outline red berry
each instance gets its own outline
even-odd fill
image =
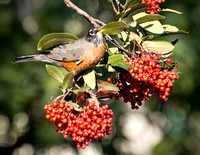
[[[108,82],[112,82],[112,78],[108,78],[107,80]]]

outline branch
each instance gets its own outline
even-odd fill
[[[94,25],[94,27],[95,27],[99,26],[93,17],[92,18],[89,14],[78,7],[69,0],[64,0],[65,4],[69,7],[70,7],[75,10],[78,14],[83,15],[90,23]]]

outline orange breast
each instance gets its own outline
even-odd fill
[[[82,55],[80,59],[81,63],[77,64],[75,63],[77,62],[60,62],[61,66],[62,66],[66,69],[71,72],[73,72],[77,73],[81,71],[92,67],[96,65],[104,55],[105,53],[105,46],[106,45],[102,44],[97,47],[88,47],[88,52],[86,52],[86,53]]]

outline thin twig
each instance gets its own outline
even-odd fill
[[[114,11],[116,14],[117,16],[118,12],[113,2],[112,1],[112,6]]]
[[[124,11],[125,8],[126,7],[117,0],[114,1],[117,3],[118,7],[119,5]]]
[[[90,23],[94,25],[94,27],[98,27],[99,26],[96,22],[94,18],[89,15],[89,14],[78,7],[69,0],[64,0],[65,4],[69,7],[70,7],[75,10],[78,14],[83,15]]]
[[[115,40],[108,35],[106,35],[105,38],[111,43],[119,49],[120,49],[127,53],[128,54],[132,54],[132,53],[128,51],[124,48]]]
[[[95,22],[102,25],[102,26],[106,25],[106,24],[98,19],[94,19]]]

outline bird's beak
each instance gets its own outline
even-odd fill
[[[103,28],[101,29],[96,33],[102,33],[107,29]]]

